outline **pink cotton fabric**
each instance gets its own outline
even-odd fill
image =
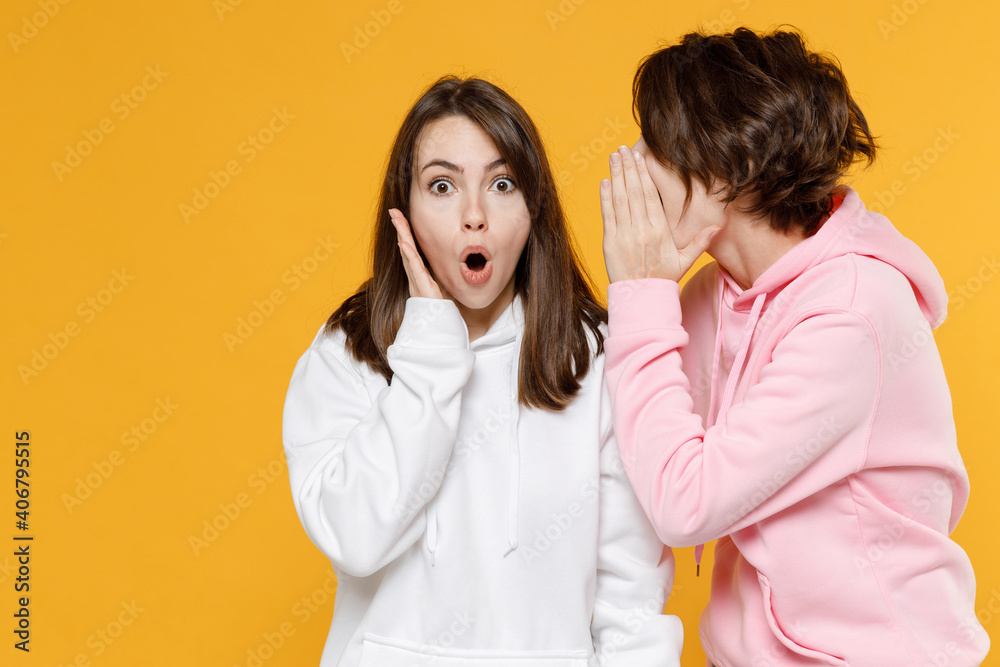
[[[680,291],[677,282],[659,279],[625,280],[608,286],[610,336],[604,346],[617,440],[629,479],[660,538],[671,547],[691,546],[717,540],[711,598],[699,624],[704,648],[717,667],[844,665],[979,665],[990,643],[974,612],[974,572],[966,554],[950,537],[969,499],[969,480],[957,446],[950,393],[932,332],[946,317],[947,293],[931,259],[879,214],[866,210],[856,191],[844,187],[840,204],[816,234],[796,245],[744,291],[715,262],[705,267]]]

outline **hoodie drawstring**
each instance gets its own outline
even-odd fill
[[[515,341],[514,350],[510,374],[510,394],[511,398],[510,413],[510,430],[508,443],[509,455],[509,481],[507,531],[507,538],[508,548],[503,555],[505,557],[518,547],[520,458],[519,443],[517,432],[519,413],[518,392],[519,364],[521,336],[518,336]]]
[[[710,384],[710,402],[708,411],[706,421],[710,423],[706,425],[706,429],[710,425],[714,418],[714,413],[716,398],[716,389],[720,370],[722,343],[723,292],[725,282],[719,267],[717,275],[717,291],[718,295],[717,322],[717,326],[715,336],[715,344],[713,353],[712,374]]]
[[[507,550],[503,553],[504,558],[518,547],[519,510],[520,456],[520,446],[518,436],[519,405],[518,400],[518,385],[520,350],[522,335],[518,334],[515,339],[513,357],[509,374],[509,394],[510,398],[508,450],[509,454],[509,480],[507,522]],[[438,514],[432,498],[424,507],[426,525],[424,543],[430,556],[431,567],[435,566],[435,555],[438,538]]]
[[[736,357],[728,378],[725,391],[716,421],[716,425],[725,424],[726,414],[733,401],[737,384],[747,357],[752,337],[759,319],[767,294],[762,292],[756,297],[751,310],[750,315],[743,332]]]
[[[725,416],[733,401],[736,389],[749,349],[751,341],[767,296],[766,292],[761,292],[755,299],[747,322],[743,331],[736,356],[728,376],[721,404],[712,425],[721,425],[725,423]],[[713,355],[712,375],[710,393],[710,404],[708,414],[708,420],[712,419],[716,396],[716,389],[721,361],[722,336],[723,295],[725,280],[719,268],[718,277],[718,296],[719,300],[715,348]],[[696,576],[700,576],[700,566],[705,544],[697,544],[695,548]]]
[[[437,543],[437,512],[432,502],[428,502],[425,508],[426,529],[425,536],[425,544],[429,552],[431,561],[431,566],[435,566],[435,554]]]

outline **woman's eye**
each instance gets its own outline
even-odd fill
[[[454,190],[454,186],[446,180],[438,179],[430,183],[430,189],[434,194],[443,195],[449,194]]]
[[[492,185],[493,189],[501,193],[505,193],[513,191],[515,187],[515,185],[512,179],[508,177],[500,177]]]

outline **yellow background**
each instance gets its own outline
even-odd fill
[[[998,499],[996,429],[997,317],[1000,291],[995,258],[1000,240],[995,213],[1000,4],[984,1],[872,0],[831,3],[754,0],[607,2],[596,0],[484,3],[422,0],[276,3],[253,0],[146,2],[7,0],[0,11],[0,137],[0,283],[2,291],[2,369],[0,491],[0,663],[7,665],[256,665],[317,665],[333,608],[330,566],[305,536],[292,507],[280,438],[281,409],[291,370],[323,319],[363,279],[371,215],[385,157],[403,115],[424,87],[445,72],[485,76],[513,93],[538,123],[560,181],[574,234],[601,291],[605,288],[597,187],[612,148],[638,138],[630,113],[631,78],[641,57],[691,29],[794,25],[805,32],[813,48],[836,53],[884,150],[879,163],[854,182],[869,205],[880,200],[893,223],[930,253],[953,296],[951,316],[936,334],[952,389],[961,448],[972,480],[972,499],[955,536],[977,567],[979,618],[995,637],[1000,626],[1000,570],[995,515]],[[13,649],[14,577],[14,432],[31,431],[32,637],[30,655]],[[695,578],[691,549],[678,550],[677,586],[667,608],[686,623],[685,666],[703,665],[696,620],[708,596],[708,577]],[[80,144],[85,154],[69,171],[52,166]],[[212,195],[197,214],[181,214],[207,188]],[[225,528],[205,539],[205,521]],[[37,375],[25,374],[37,350]],[[135,427],[146,439],[121,439]],[[239,330],[240,317],[258,325]]]

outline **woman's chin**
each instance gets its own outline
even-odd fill
[[[458,294],[452,293],[452,299],[455,303],[464,309],[470,311],[480,311],[488,309],[495,304],[501,295],[496,293],[492,290],[484,290],[481,288],[477,290],[473,289],[456,290]]]
[[[460,309],[469,313],[488,310],[495,306],[499,299],[505,299],[503,306],[505,307],[511,302],[513,293],[513,276],[508,281],[510,288],[505,290],[497,279],[499,276],[495,273],[483,284],[476,285],[467,283],[461,275],[453,280],[448,281],[448,285],[439,282],[442,291],[442,295],[456,303]]]
[[[452,300],[465,309],[471,311],[479,311],[487,309],[494,303],[496,299],[485,298],[481,296],[463,296]]]

